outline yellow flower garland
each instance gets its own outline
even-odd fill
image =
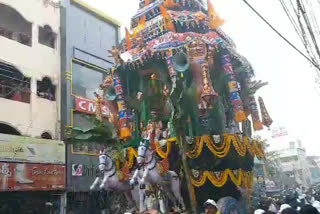
[[[251,156],[255,156],[259,158],[264,158],[264,152],[262,146],[262,144],[255,141],[251,140],[247,137],[243,137],[242,143],[239,137],[240,136],[225,134],[222,141],[221,145],[217,146],[213,140],[208,136],[202,136],[197,138],[196,140],[196,144],[193,150],[186,153],[188,157],[188,158],[193,159],[197,158],[201,155],[203,148],[205,144],[209,150],[210,150],[212,154],[219,158],[223,158],[227,156],[229,153],[231,145],[233,145],[237,153],[242,157],[246,156],[247,151],[249,152]]]
[[[164,159],[168,158],[169,155],[171,151],[172,143],[175,143],[176,142],[176,138],[170,138],[169,140],[168,138],[167,144],[167,148],[165,153],[161,148],[159,144],[159,142],[155,142],[156,147],[156,151],[159,156]]]
[[[155,142],[156,150],[157,154],[162,158],[164,159],[168,158],[169,155],[171,151],[172,146],[173,145],[171,144],[176,142],[176,138],[169,138],[167,144],[167,148],[165,152],[162,150],[158,142]],[[136,150],[131,147],[128,150],[127,154],[128,160],[127,160],[129,168],[131,169],[133,165],[134,159],[138,157],[138,154]]]
[[[199,187],[203,186],[206,182],[208,179],[214,186],[218,187],[221,187],[225,185],[229,178],[236,186],[240,186],[248,188],[252,188],[252,184],[253,176],[251,172],[247,172],[240,169],[238,171],[237,169],[238,173],[236,176],[233,171],[229,169],[224,170],[226,171],[221,172],[220,176],[218,178],[214,172],[206,171],[202,172],[199,176],[199,178],[195,178],[192,176],[190,176],[191,182],[194,187]]]
[[[134,149],[130,147],[128,150],[127,154],[128,158],[128,161],[127,159],[129,169],[131,169],[133,166],[134,159],[138,157],[137,151]]]
[[[213,155],[214,155],[218,158],[222,158],[226,157],[229,153],[232,144],[239,156],[243,157],[249,152],[251,156],[255,156],[261,159],[265,157],[264,154],[263,145],[256,141],[252,140],[247,137],[243,137],[242,142],[239,136],[235,135],[225,134],[223,137],[221,145],[217,145],[210,136],[202,136],[196,138],[195,146],[193,150],[186,153],[187,157],[191,159],[198,158],[201,154],[203,150],[204,145],[206,145]],[[172,143],[176,143],[176,138],[172,138],[168,140],[167,145],[166,151],[162,150],[159,144],[159,142],[155,142],[155,150],[160,157],[164,159],[168,158],[172,147]],[[136,150],[130,147],[127,154],[128,160],[128,164],[129,168],[132,168],[134,160],[138,155]]]

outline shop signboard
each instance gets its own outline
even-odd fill
[[[58,164],[65,164],[65,144],[61,141],[41,139],[21,136],[17,136],[2,134],[0,134],[0,161],[13,162],[43,163]]]
[[[78,152],[78,150],[75,151],[71,148],[77,146],[77,144],[73,145],[68,145],[67,148],[68,152],[68,156],[66,168],[67,172],[67,183],[66,187],[67,191],[72,192],[85,192],[89,191],[91,185],[94,181],[97,175],[99,162],[98,152],[99,150],[95,147],[91,148],[90,146],[81,146],[85,148]]]
[[[91,100],[85,99],[80,97],[76,97],[75,100],[75,110],[78,112],[84,113],[86,114],[93,115],[95,114],[97,109],[96,106],[96,102]],[[101,104],[101,113],[103,117],[107,117],[109,118],[112,114],[115,115],[116,115],[117,112],[115,108],[112,103],[108,102],[103,102],[105,103]]]
[[[18,163],[14,163],[4,162],[0,164],[0,191],[40,191],[65,190],[65,176],[66,174],[64,165],[54,165],[38,164]]]

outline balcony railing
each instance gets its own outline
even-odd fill
[[[16,41],[20,43],[28,46],[32,46],[32,35],[27,34],[22,32],[14,32],[10,30],[6,29],[2,27],[0,27],[0,36],[2,36],[12,40]]]
[[[0,97],[3,98],[12,100],[26,103],[30,103],[30,98],[31,92],[29,88],[17,86],[15,87],[0,83]]]

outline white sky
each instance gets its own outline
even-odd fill
[[[313,78],[315,71],[308,62],[280,38],[247,7],[242,0],[211,0],[220,16],[226,21],[223,28],[236,43],[238,52],[245,56],[251,63],[256,73],[256,79],[265,81],[269,81],[269,85],[260,90],[258,94],[263,97],[267,108],[274,121],[273,127],[282,126],[286,126],[290,136],[299,138],[307,149],[307,153],[311,155],[320,155],[320,141],[318,137],[320,130],[318,122],[320,118],[319,114],[320,108],[320,90],[316,91],[316,85]],[[304,50],[288,19],[285,15],[278,0],[270,0],[266,1],[258,0],[248,0],[266,19],[288,39],[302,50]],[[120,21],[121,23],[129,28],[130,18],[136,11],[138,7],[138,0],[84,0],[88,3]],[[270,131],[263,131],[261,134],[265,136],[271,135]],[[274,140],[273,144],[285,144],[285,142],[277,142]]]

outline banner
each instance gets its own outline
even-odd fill
[[[60,190],[65,190],[65,166],[61,165],[50,165],[36,164],[14,163],[0,163],[0,191],[37,191]]]
[[[288,131],[287,131],[286,127],[279,127],[272,129],[272,138],[283,137],[281,136],[286,136],[288,135]]]
[[[62,141],[50,140],[19,136],[8,135],[4,134],[0,134],[0,161],[15,162],[41,163],[61,164],[65,164],[65,146]]]

